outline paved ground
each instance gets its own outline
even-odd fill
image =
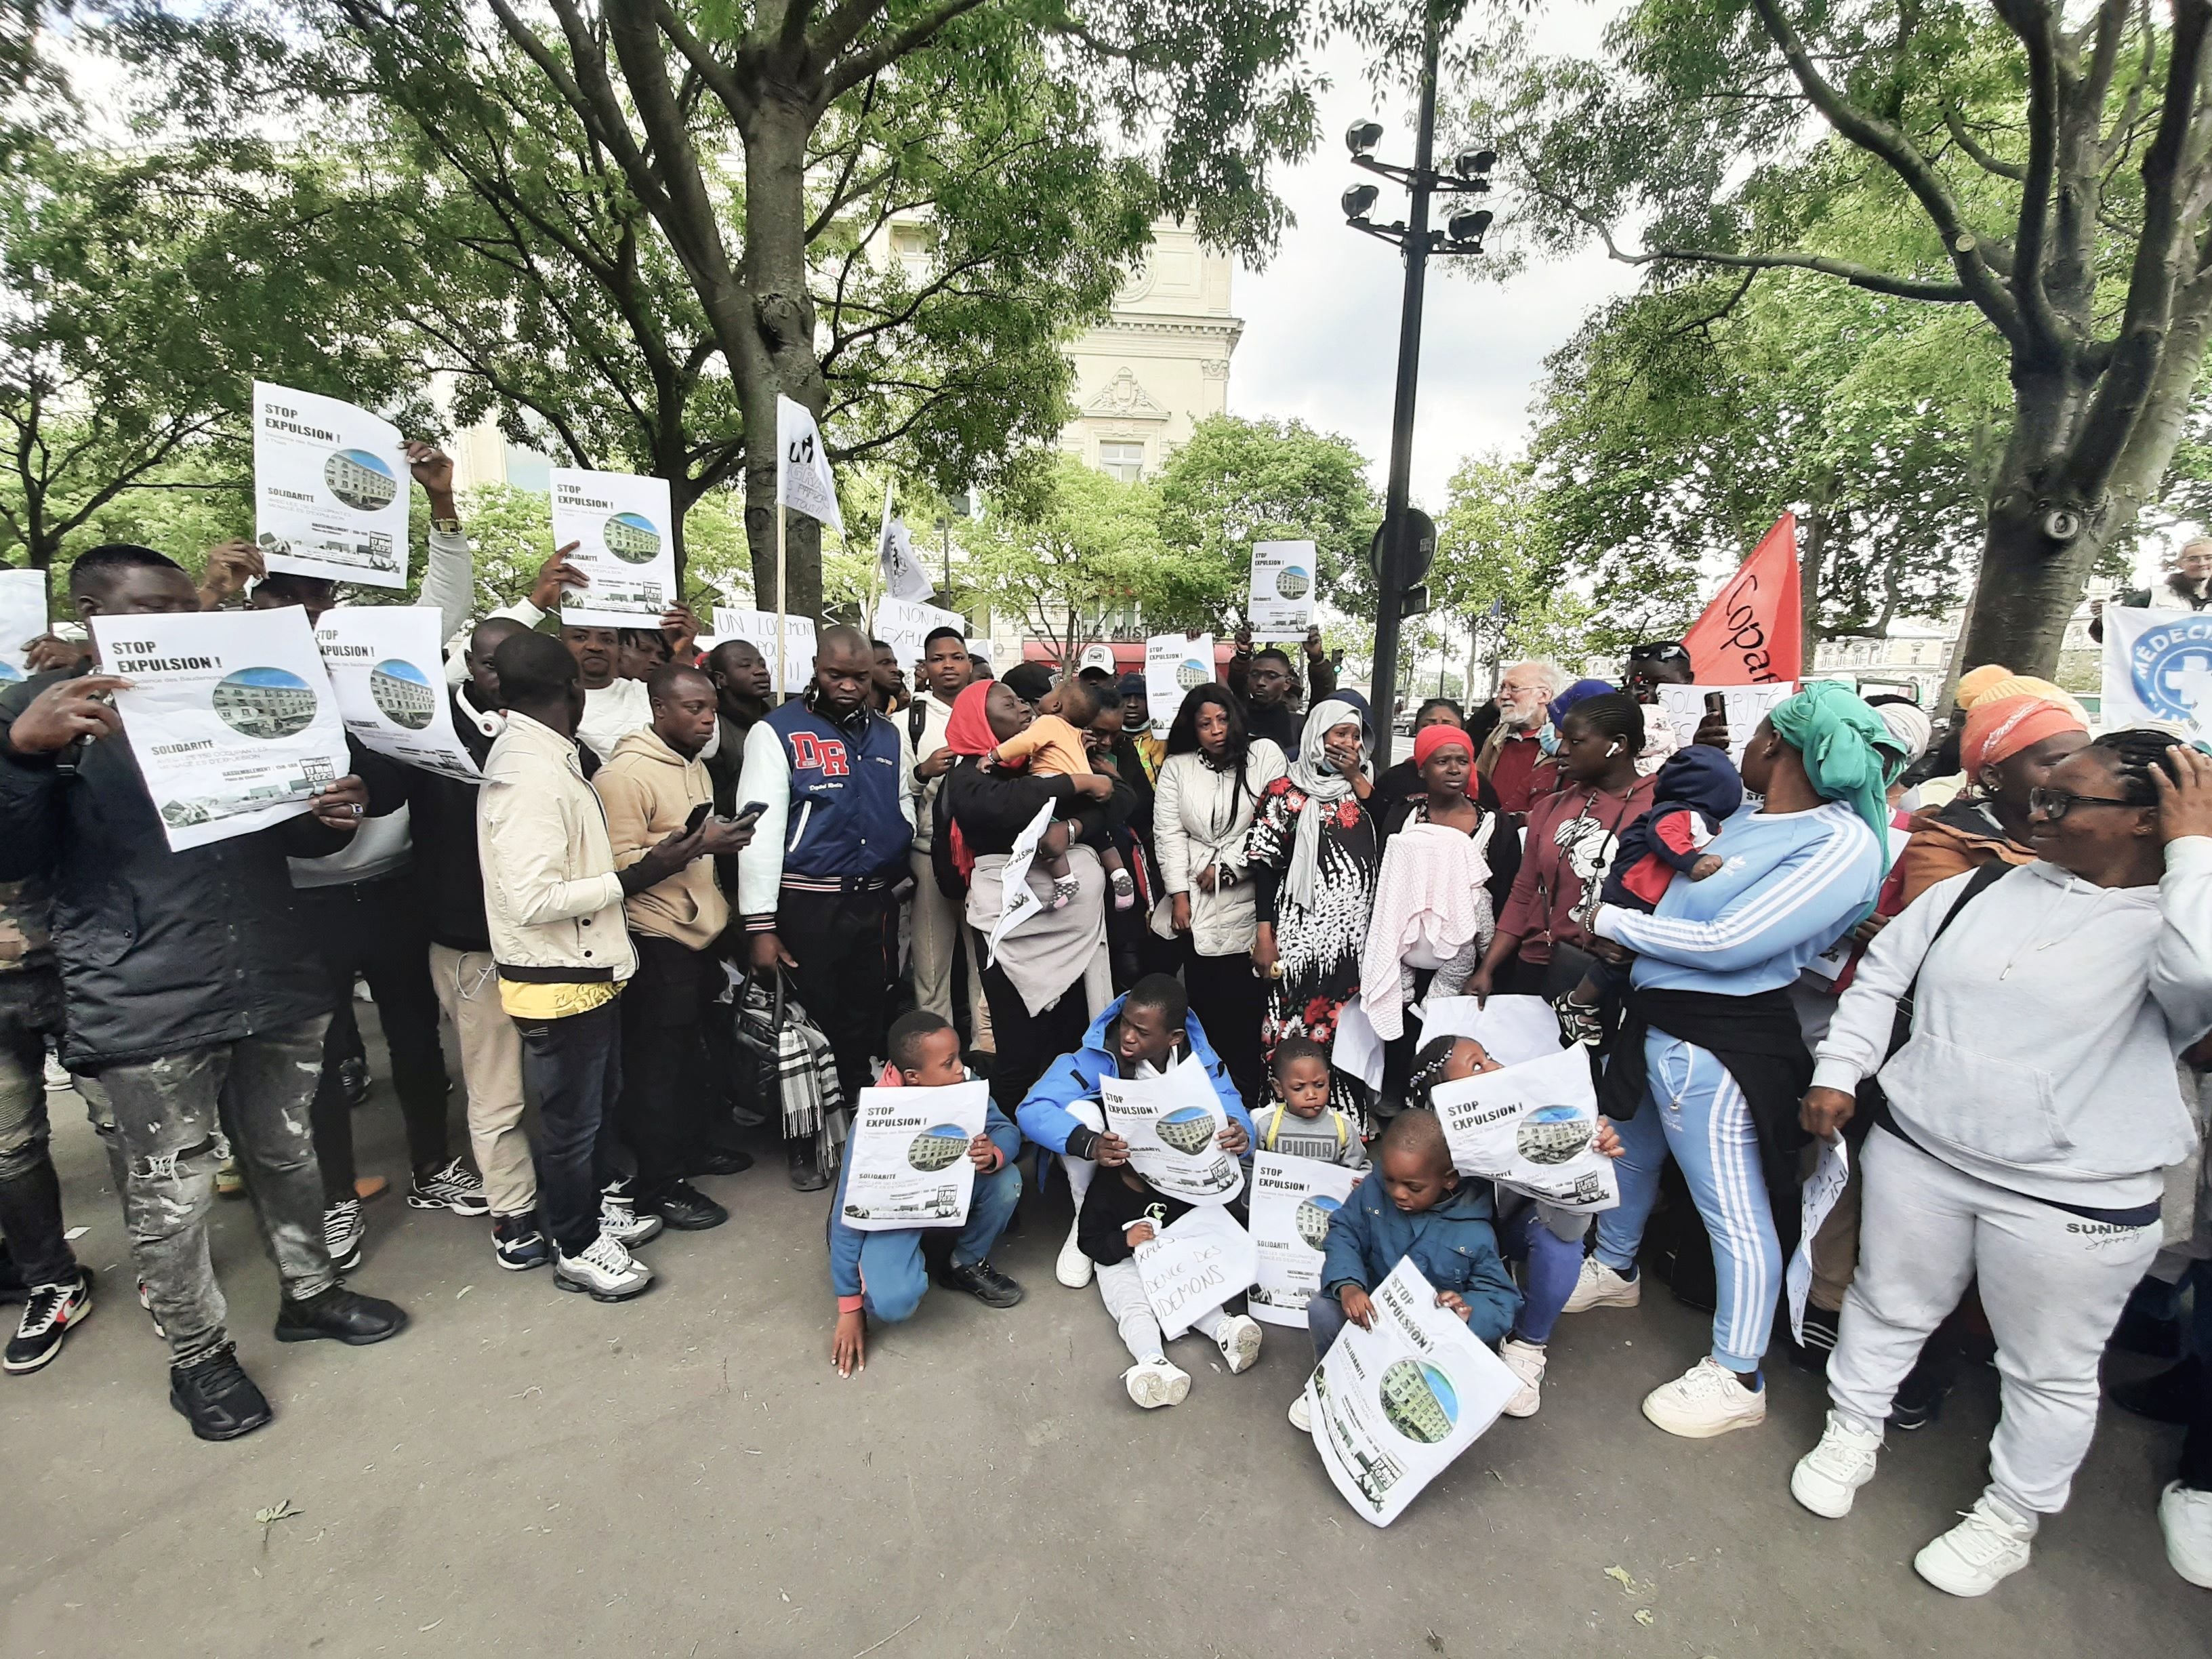
[[[103,1275],[100,1311],[49,1371],[0,1384],[0,1656],[634,1653],[637,1656],[1790,1656],[2124,1654],[2154,1659],[2212,1652],[2212,1600],[2165,1566],[2152,1507],[2176,1450],[2172,1434],[2110,1413],[2071,1510],[2048,1528],[2035,1565],[1982,1603],[1952,1602],[1911,1575],[1909,1557],[1978,1491],[1994,1374],[1976,1376],[1941,1425],[1899,1446],[1846,1522],[1816,1522],[1787,1497],[1788,1468],[1816,1432],[1822,1402],[1808,1377],[1778,1372],[1769,1424],[1707,1445],[1670,1441],[1641,1421],[1636,1398],[1702,1350],[1701,1322],[1669,1302],[1565,1321],[1542,1415],[1498,1426],[1387,1533],[1358,1521],[1281,1416],[1305,1371],[1298,1340],[1276,1332],[1255,1370],[1231,1379],[1198,1339],[1176,1345],[1197,1381],[1184,1407],[1140,1415],[1115,1386],[1122,1359],[1095,1297],[1052,1282],[1049,1215],[1000,1254],[1031,1297],[1004,1315],[939,1293],[848,1382],[830,1370],[821,1199],[795,1195],[769,1170],[707,1184],[738,1212],[730,1228],[647,1246],[663,1282],[644,1300],[609,1309],[495,1268],[482,1225],[378,1200],[360,1287],[402,1300],[416,1322],[400,1340],[367,1350],[272,1341],[275,1287],[243,1203],[220,1206],[216,1247],[244,1359],[278,1406],[271,1427],[228,1447],[196,1443],[164,1402],[164,1352],[131,1299],[128,1256],[99,1153],[70,1097],[58,1097],[58,1155],[83,1258]],[[360,1117],[364,1169],[400,1171],[397,1115],[382,1085]],[[264,1527],[255,1515],[288,1500],[295,1516]]]

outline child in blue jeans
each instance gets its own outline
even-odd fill
[[[1463,1319],[1478,1339],[1493,1345],[1508,1332],[1522,1300],[1498,1252],[1486,1184],[1463,1183],[1451,1159],[1440,1122],[1431,1110],[1407,1110],[1394,1119],[1380,1140],[1376,1170],[1347,1197],[1331,1220],[1324,1248],[1322,1292],[1308,1303],[1309,1326],[1316,1360],[1326,1354],[1348,1320],[1370,1328],[1374,1313],[1369,1292],[1409,1255],[1437,1292],[1437,1304]],[[1292,1426],[1307,1432],[1310,1425],[1303,1389],[1288,1413]]]
[[[920,1305],[933,1276],[925,1260],[925,1234],[953,1235],[951,1228],[860,1232],[841,1219],[852,1158],[843,1158],[828,1222],[830,1263],[838,1309],[831,1361],[842,1377],[864,1368],[866,1318],[896,1323],[910,1317]],[[993,1103],[987,1107],[986,1128],[970,1141],[967,1153],[976,1170],[967,1222],[952,1238],[949,1259],[933,1275],[941,1285],[967,1291],[994,1309],[1011,1308],[1023,1299],[1022,1287],[992,1265],[988,1254],[1005,1231],[1020,1196],[1021,1181],[1015,1162],[1021,1139],[1019,1133]],[[890,1060],[876,1086],[942,1087],[967,1080],[957,1032],[944,1017],[917,1009],[893,1023],[889,1033]]]

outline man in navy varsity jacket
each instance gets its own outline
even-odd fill
[[[850,627],[836,627],[819,635],[813,684],[801,698],[781,704],[748,733],[737,800],[766,804],[750,846],[739,856],[738,900],[757,973],[781,966],[790,972],[798,999],[832,1044],[847,1102],[872,1080],[872,1063],[885,1047],[896,937],[895,885],[906,878],[915,819],[907,781],[914,760],[901,726],[867,706],[875,660],[868,636]],[[803,1191],[824,1186],[809,1139],[787,1142],[792,1181]]]

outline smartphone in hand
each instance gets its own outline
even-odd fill
[[[711,803],[701,803],[693,809],[687,820],[684,833],[688,836],[696,833],[713,810]]]

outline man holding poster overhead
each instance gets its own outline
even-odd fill
[[[270,1406],[236,1362],[209,1254],[206,1224],[228,1132],[246,1169],[264,1237],[284,1285],[276,1333],[284,1341],[326,1337],[358,1346],[397,1334],[406,1316],[392,1304],[355,1294],[339,1284],[323,1239],[321,1188],[307,1121],[332,999],[327,981],[308,970],[315,944],[293,902],[286,854],[322,854],[344,844],[362,815],[366,791],[350,775],[322,785],[304,812],[279,823],[173,852],[110,696],[129,681],[70,669],[40,676],[0,696],[0,881],[46,876],[54,886],[53,939],[68,1006],[64,1059],[74,1072],[96,1074],[112,1117],[96,1126],[120,1149],[136,1267],[172,1351],[171,1401],[202,1439],[233,1439],[267,1423]],[[82,554],[70,572],[70,597],[84,618],[198,613],[198,597],[183,569],[151,549],[113,544]]]

